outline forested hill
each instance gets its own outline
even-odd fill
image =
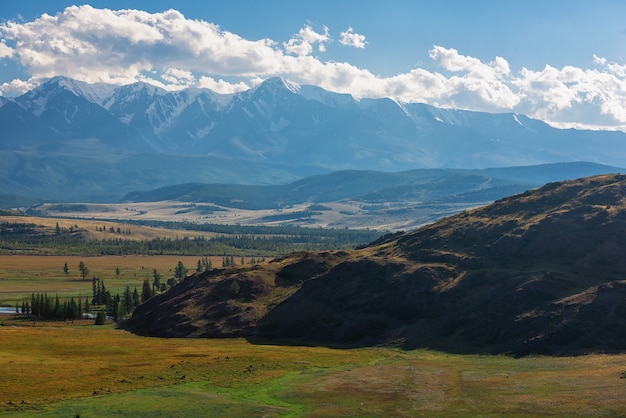
[[[369,246],[354,251],[294,253],[269,263],[248,268],[217,270],[189,277],[178,286],[138,307],[127,327],[141,334],[176,337],[246,336],[254,340],[325,345],[358,345],[395,344],[406,348],[425,347],[457,352],[573,354],[626,351],[626,311],[626,233],[626,175],[607,175],[549,184],[538,189],[503,199],[485,207],[455,215],[410,233],[390,235]]]

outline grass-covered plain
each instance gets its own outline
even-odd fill
[[[106,286],[113,294],[122,292],[127,285],[133,290],[136,286],[140,291],[144,279],[148,279],[152,284],[154,268],[161,275],[163,282],[173,276],[177,262],[181,260],[190,273],[195,271],[199,256],[102,256],[94,257],[62,256],[0,255],[0,306],[15,306],[16,302],[20,303],[23,298],[29,298],[32,292],[46,292],[52,295],[57,294],[61,297],[92,297],[92,277],[98,277],[104,280]],[[89,273],[84,281],[81,277],[78,267],[81,260],[88,267]],[[221,267],[223,257],[210,257],[212,264],[216,267]],[[68,266],[68,275],[64,271],[65,262]],[[117,276],[117,268],[121,274]],[[246,257],[244,263],[250,260]],[[240,263],[239,257],[235,262]]]
[[[574,357],[530,357],[517,359],[505,356],[458,355],[424,350],[403,351],[390,348],[334,349],[322,347],[253,344],[243,339],[165,339],[140,337],[109,326],[94,326],[92,320],[65,322],[33,321],[11,315],[0,316],[0,415],[61,417],[146,416],[318,416],[426,416],[430,417],[491,416],[523,417],[542,416],[622,416],[626,414],[626,355],[593,355]],[[154,268],[167,278],[179,260],[192,270],[199,257],[158,256],[96,257],[19,256],[0,256],[0,304],[12,305],[15,299],[36,292],[91,296],[91,282],[80,280],[77,265],[83,260],[93,274],[103,278],[111,290],[120,290],[128,284],[140,286],[144,278],[151,278]],[[71,270],[67,276],[63,271],[65,261]],[[221,257],[211,259],[214,265],[221,263]]]
[[[243,339],[163,339],[139,337],[109,326],[76,325],[46,326],[45,322],[35,326],[3,316],[0,328],[0,415],[39,416],[330,416],[490,416],[524,417],[533,416],[619,416],[625,413],[626,380],[621,377],[626,369],[626,355],[593,355],[577,357],[532,357],[518,359],[502,356],[456,355],[422,350],[403,351],[387,348],[341,349],[253,344]]]

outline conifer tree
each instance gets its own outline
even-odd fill
[[[153,291],[160,291],[161,287],[161,276],[156,269],[153,269],[153,281],[152,288],[153,286]]]
[[[79,266],[78,268],[82,279],[84,280],[87,275],[89,274],[89,270],[83,261],[80,261]]]
[[[126,315],[132,312],[134,307],[133,306],[133,297],[129,286],[126,286],[122,299],[123,313],[123,315]]]
[[[142,303],[145,302],[152,297],[152,290],[149,282],[148,279],[144,279],[143,285],[142,288],[141,299]]]
[[[106,322],[106,314],[104,311],[100,310],[99,312],[98,310],[95,320],[95,325],[104,325]]]
[[[175,268],[175,277],[180,281],[181,281],[185,278],[187,271],[182,261],[178,261],[178,262]]]

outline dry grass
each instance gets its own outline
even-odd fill
[[[25,323],[21,326],[0,326],[0,413],[36,414],[39,410],[47,416],[67,416],[67,410],[90,412],[87,416],[106,415],[113,407],[123,415],[141,415],[160,407],[169,416],[187,416],[199,413],[222,416],[255,415],[278,416],[485,416],[619,416],[625,413],[626,381],[620,377],[626,368],[626,355],[594,355],[568,358],[534,357],[518,359],[502,356],[454,355],[420,350],[407,352],[382,348],[347,350],[312,347],[253,345],[244,340],[164,339],[139,337],[110,327],[80,326],[32,327]]]
[[[161,274],[163,282],[174,275],[174,270],[178,261],[182,261],[190,272],[195,271],[199,256],[107,256],[89,257],[67,256],[40,256],[0,255],[0,306],[13,306],[25,297],[30,297],[32,292],[46,292],[52,294],[57,293],[61,296],[91,296],[92,290],[91,277],[96,276],[103,279],[107,288],[113,293],[121,293],[127,285],[132,289],[136,286],[139,290],[144,279],[153,280],[153,270],[156,269]],[[82,260],[89,269],[89,275],[84,281],[80,277],[78,266]],[[210,257],[213,266],[217,267],[221,266],[222,257]],[[64,263],[67,263],[70,271],[67,276],[63,271]],[[120,276],[116,275],[116,268],[120,268]],[[240,262],[239,258],[235,261]],[[246,257],[245,262],[249,261]]]
[[[122,238],[126,240],[151,240],[157,238],[182,239],[186,237],[191,238],[200,237],[209,238],[214,237],[219,234],[210,232],[183,230],[177,230],[162,228],[137,225],[131,225],[127,223],[120,223],[112,221],[104,221],[100,220],[75,218],[74,219],[45,217],[23,216],[3,216],[0,220],[3,222],[14,223],[31,223],[43,227],[47,233],[54,234],[58,223],[59,227],[68,230],[72,228],[80,230],[87,239],[103,239]],[[130,230],[130,234],[121,234],[109,232],[112,226],[116,232],[118,228],[122,231]],[[100,228],[99,232],[96,228]]]
[[[253,345],[241,339],[224,340],[162,339],[138,337],[123,331],[96,326],[33,327],[24,322],[24,326],[0,326],[0,368],[2,375],[0,382],[0,409],[29,408],[67,399],[131,391],[136,389],[199,381],[206,382],[215,387],[232,388],[256,384],[282,376],[286,372],[314,367],[325,368],[367,361],[373,355],[366,350],[347,351],[318,348],[285,347]]]
[[[571,358],[555,358],[545,357],[516,359],[505,357],[448,355],[443,353],[416,351],[403,353],[389,352],[385,359],[373,364],[342,370],[300,373],[292,378],[288,393],[302,400],[312,412],[309,416],[338,416],[348,413],[358,416],[496,416],[530,417],[535,416],[617,416],[626,412],[623,400],[626,393],[626,383],[620,376],[626,356],[611,356],[595,355]]]
[[[202,223],[254,225],[282,225],[284,221],[268,221],[267,217],[279,213],[283,215],[307,210],[309,203],[295,204],[289,208],[252,210],[223,207],[222,210],[207,214],[194,209],[195,205],[188,202],[168,201],[158,202],[129,202],[114,204],[100,204],[92,203],[84,204],[88,212],[54,211],[55,204],[45,204],[38,207],[49,216],[104,219],[137,220],[187,221]],[[294,224],[309,227],[321,227],[362,229],[397,230],[412,229],[435,219],[455,213],[466,208],[464,204],[444,204],[436,209],[431,207],[427,210],[423,209],[420,201],[394,202],[395,214],[389,215],[386,207],[378,211],[362,210],[363,202],[349,199],[338,202],[330,202],[323,204],[330,209],[321,211],[305,221],[294,221]],[[198,204],[199,209],[204,205]]]

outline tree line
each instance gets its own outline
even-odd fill
[[[16,313],[20,313],[26,315],[31,315],[42,319],[57,320],[68,320],[81,319],[86,311],[87,313],[90,307],[86,298],[84,306],[79,297],[78,301],[72,297],[68,300],[61,300],[58,294],[53,298],[46,293],[32,293],[31,298],[23,300],[21,304],[16,303]]]
[[[103,279],[93,276],[92,280],[92,299],[86,298],[83,303],[82,298],[60,298],[58,294],[53,297],[45,293],[32,293],[31,297],[23,299],[21,303],[16,303],[15,310],[17,314],[29,315],[46,320],[70,320],[81,319],[90,314],[95,314],[95,324],[104,324],[108,317],[114,321],[119,322],[128,317],[140,303],[144,303],[156,294],[164,291],[174,286],[185,279],[188,271],[182,261],[178,261],[174,269],[174,276],[163,283],[160,273],[154,268],[152,284],[147,278],[143,280],[141,292],[135,287],[131,292],[130,286],[126,286],[125,290],[121,293],[112,294],[106,287]],[[203,257],[198,260],[197,272],[213,269],[209,257]],[[79,270],[84,278],[90,270],[82,260],[79,264]],[[67,275],[69,271],[67,263],[64,263],[63,270]],[[119,276],[119,268],[115,271]]]
[[[16,304],[16,313],[31,316],[45,320],[71,320],[82,319],[90,314],[95,313],[96,324],[105,324],[106,318],[110,318],[117,323],[132,313],[141,302],[146,300],[141,299],[136,287],[131,293],[129,285],[122,294],[117,293],[113,295],[106,288],[103,279],[93,277],[92,282],[93,292],[91,300],[86,297],[83,304],[82,298],[61,299],[58,294],[53,297],[46,293],[32,293],[30,299],[26,298]],[[153,296],[151,294],[145,298]]]
[[[104,239],[94,239],[88,240],[70,235],[60,234],[45,235],[38,233],[34,225],[27,224],[17,225],[13,224],[0,227],[0,253],[9,254],[18,251],[23,254],[76,255],[128,255],[132,254],[151,255],[198,255],[203,254],[218,255],[227,254],[253,256],[276,256],[296,251],[311,251],[329,249],[347,249],[372,241],[381,234],[374,231],[328,230],[313,228],[278,227],[274,234],[269,234],[270,227],[250,227],[255,230],[264,231],[265,235],[257,235],[249,233],[227,234],[209,238],[201,237],[176,239],[159,237],[148,240],[130,240],[119,237]],[[237,230],[243,227],[237,227],[232,230]]]

